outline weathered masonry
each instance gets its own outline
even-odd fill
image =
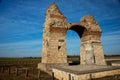
[[[81,18],[80,23],[70,23],[66,22],[66,18],[60,11],[55,3],[52,3],[48,8],[46,12],[44,27],[43,36],[42,60],[42,63],[49,64],[67,64],[66,47],[66,33],[68,30],[72,30],[76,32],[79,36],[81,40],[80,55],[80,63],[83,64],[92,65],[90,64],[102,65],[106,65],[105,59],[104,58],[103,47],[102,47],[100,39],[102,31],[101,30],[98,24],[92,15],[88,15]],[[71,45],[73,45],[72,43]]]

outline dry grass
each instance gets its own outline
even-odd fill
[[[52,80],[52,77],[48,74],[42,71],[40,71],[40,76],[38,79],[38,72],[37,65],[40,61],[39,57],[38,59],[30,59],[32,58],[26,59],[21,59],[23,58],[19,59],[21,58],[17,59],[18,58],[14,59],[4,59],[0,58],[0,80]],[[108,76],[103,78],[95,79],[90,79],[93,80],[120,80],[120,75],[117,75],[113,76]],[[79,57],[68,57],[68,61],[79,61]],[[16,74],[16,68],[18,68],[19,72],[18,73],[18,77]],[[2,66],[6,66],[4,68],[4,72],[1,72],[2,68]],[[26,68],[28,71],[28,75],[26,78]],[[9,69],[8,71],[9,66],[11,70],[10,71],[10,75],[9,73]],[[107,57],[107,59],[110,58],[114,58],[112,57]],[[109,63],[111,63],[110,61]],[[118,59],[118,56],[117,57]]]
[[[9,72],[8,67],[4,67],[4,72],[0,72],[0,80],[51,80],[52,77],[48,74],[42,71],[40,71],[39,79],[38,76],[38,69],[37,69],[33,67],[32,68],[30,67],[23,67],[25,66],[21,67],[18,67],[16,68],[16,66],[11,66],[10,69],[10,75]],[[17,68],[18,70],[18,74],[17,74],[16,70]],[[28,76],[26,73],[26,69],[28,72]]]

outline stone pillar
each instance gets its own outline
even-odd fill
[[[85,43],[85,53],[86,51],[85,55],[86,63],[87,65],[91,64],[90,65],[95,63],[94,56],[94,51],[91,43]]]
[[[83,66],[85,64],[89,65],[93,64],[100,65],[106,65],[106,62],[104,56],[103,48],[102,47],[101,42],[95,42],[89,43],[85,42],[81,44],[80,53],[80,62]]]
[[[81,43],[80,52],[80,64],[86,64],[85,55],[85,47],[83,43]]]
[[[38,64],[38,68],[44,71],[47,71],[48,73],[53,69],[51,68],[57,65],[67,65],[66,47],[66,42],[65,37],[67,28],[66,27],[67,22],[66,21],[66,17],[62,14],[58,8],[58,6],[54,3],[52,3],[48,8],[46,11],[45,21],[44,26],[43,37],[42,52],[42,62]]]
[[[103,48],[101,44],[101,42],[96,42],[92,43],[94,51],[95,60],[95,64],[98,65],[106,65],[106,62],[104,56]]]
[[[85,28],[83,33],[81,37],[82,45],[81,47],[83,47],[86,49],[81,48],[81,53],[80,53],[81,55],[81,59],[82,57],[81,62],[81,64],[91,64],[102,65],[106,65],[106,63],[104,57],[103,49],[101,43],[100,36],[101,38],[102,31],[97,22],[92,15],[86,15],[88,16],[84,16],[81,20],[80,22],[81,26],[85,26],[83,27]]]

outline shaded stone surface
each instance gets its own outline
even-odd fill
[[[120,69],[120,67],[118,66],[105,66],[91,65],[77,65],[73,66],[58,66],[53,68],[56,69],[67,72],[77,74],[85,74],[98,72],[107,71],[113,70]]]

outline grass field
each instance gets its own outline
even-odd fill
[[[0,58],[0,61],[35,61],[36,60],[41,61],[41,57],[34,57],[36,58],[32,57],[27,57],[23,58]]]
[[[48,74],[42,71],[39,71],[37,68],[37,64],[41,62],[41,58],[34,58],[28,57],[30,58],[0,58],[0,80],[52,80],[52,77]],[[94,80],[116,80],[120,79],[120,75],[115,75],[113,76],[108,76],[103,78],[95,79],[91,79]],[[68,62],[73,61],[73,62],[78,61],[79,63],[79,58],[80,60],[79,56],[68,56]],[[120,58],[120,55],[119,57],[117,56],[112,56],[108,57],[107,55],[106,59],[113,59]],[[4,70],[3,72],[3,68],[4,66]],[[111,63],[110,60],[109,63]]]
[[[52,78],[50,75],[44,72],[37,69],[37,64],[41,62],[41,58],[0,58],[0,80],[51,80]],[[4,67],[4,71],[3,69]]]
[[[10,66],[10,71],[9,73],[8,67],[3,67],[5,68],[4,71],[5,72],[0,72],[0,80],[50,80],[53,78],[51,76],[46,73],[42,71],[39,72],[40,73],[39,75],[39,79],[38,76],[38,71],[40,71],[39,70],[33,67],[29,67],[23,66],[22,67]]]

